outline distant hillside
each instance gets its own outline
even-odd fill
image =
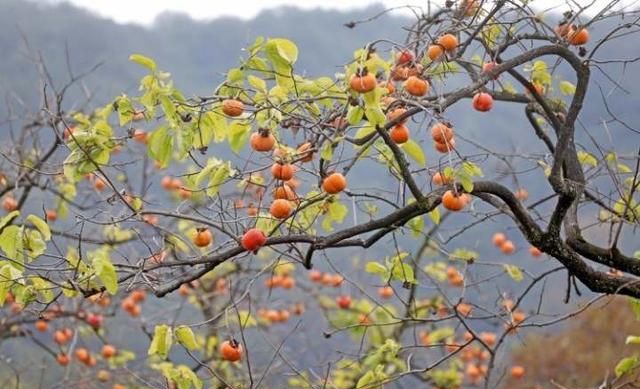
[[[104,65],[87,79],[88,88],[96,93],[96,99],[102,102],[122,92],[136,87],[141,70],[127,61],[128,56],[136,51],[155,58],[160,67],[172,73],[177,84],[188,93],[199,94],[209,93],[227,69],[235,65],[242,54],[241,49],[251,43],[257,35],[287,37],[295,40],[301,50],[298,71],[313,74],[326,73],[350,58],[353,50],[367,41],[383,36],[390,39],[401,39],[403,35],[402,27],[407,21],[397,17],[383,17],[374,23],[364,24],[352,30],[342,26],[345,22],[365,18],[381,10],[380,6],[373,6],[365,10],[348,14],[329,11],[303,11],[293,8],[264,12],[249,22],[233,18],[223,18],[208,22],[197,22],[182,14],[169,13],[161,15],[150,29],[135,25],[120,25],[64,3],[58,5],[38,4],[22,0],[0,0],[0,48],[4,56],[0,60],[0,93],[14,92],[28,103],[36,103],[39,89],[36,69],[26,57],[24,37],[32,48],[41,52],[55,81],[62,84],[68,76],[65,60],[65,44],[69,49],[72,68],[79,73],[104,60]]]

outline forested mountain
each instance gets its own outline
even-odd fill
[[[344,22],[366,18],[382,10],[378,5],[358,12],[347,14],[332,11],[303,11],[293,8],[266,11],[249,21],[228,17],[205,22],[193,20],[182,14],[169,13],[160,15],[150,28],[134,25],[122,25],[66,4],[52,5],[20,0],[0,0],[0,48],[3,54],[0,64],[0,90],[3,95],[11,91],[32,104],[36,102],[39,89],[37,71],[27,55],[27,45],[34,51],[41,53],[54,80],[61,84],[68,78],[65,50],[67,46],[72,69],[79,74],[98,63],[103,63],[99,70],[87,78],[87,86],[101,102],[118,94],[136,87],[143,70],[127,61],[130,53],[139,52],[154,58],[161,68],[171,72],[177,84],[188,93],[207,94],[221,79],[222,73],[235,65],[242,54],[241,48],[251,44],[258,35],[286,37],[295,40],[301,49],[298,69],[309,74],[319,75],[333,69],[339,71],[342,64],[358,46],[377,38],[402,39],[406,20],[396,17],[383,16],[375,22],[361,25],[354,29],[343,27]]]

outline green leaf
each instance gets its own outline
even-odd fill
[[[330,142],[325,142],[321,150],[320,155],[321,158],[327,161],[331,161],[331,160],[333,156],[333,150],[332,143]]]
[[[155,325],[154,335],[148,350],[148,356],[159,355],[162,359],[166,359],[173,343],[172,334],[168,325]]]
[[[219,191],[221,185],[231,176],[232,170],[229,163],[223,164],[217,168],[215,172],[212,176],[209,182],[206,192],[208,196],[215,196]]]
[[[262,79],[252,75],[248,75],[247,79],[250,85],[257,90],[264,93],[267,93],[267,86],[266,82]]]
[[[174,330],[177,341],[184,346],[188,350],[192,351],[198,348],[198,347],[193,331],[187,326],[181,325]]]
[[[596,167],[598,163],[598,160],[591,154],[587,152],[581,150],[577,152],[577,156],[580,163],[580,164],[589,166]]]
[[[369,370],[359,379],[355,387],[356,388],[377,388],[382,386],[380,385],[370,385],[376,381],[375,373],[371,370]]]
[[[441,219],[441,217],[440,212],[438,208],[434,208],[429,214],[430,218],[434,224],[439,224]]]
[[[630,167],[626,165],[622,164],[618,164],[617,167],[619,173],[632,173],[632,171]]]
[[[462,186],[465,192],[470,193],[473,191],[473,187],[474,187],[472,179],[469,176],[465,175],[458,175],[458,180]]]
[[[45,303],[49,303],[53,301],[55,297],[53,291],[52,287],[53,285],[48,281],[40,277],[31,277],[30,280],[34,289],[41,297],[41,302]]]
[[[549,73],[547,64],[541,60],[536,60],[530,70],[531,72],[531,77],[532,81],[542,85],[546,85],[547,86],[551,84],[551,74]]]
[[[463,260],[470,263],[478,259],[480,254],[476,252],[471,250],[460,248],[458,248],[449,254],[449,258],[452,260]]]
[[[640,360],[635,356],[630,357],[626,357],[619,361],[614,370],[616,375],[616,377],[620,377],[628,373],[637,368],[640,364]]]
[[[11,288],[16,282],[16,281],[22,274],[10,264],[4,264],[0,269],[0,307],[4,304],[8,293]]]
[[[371,126],[376,127],[383,126],[386,121],[386,116],[378,104],[374,106],[366,106],[365,112],[367,119]]]
[[[19,210],[15,210],[6,215],[0,219],[0,230],[2,230],[16,218],[20,215],[20,211]]]
[[[240,84],[243,79],[244,75],[244,73],[241,69],[237,68],[231,68],[227,73],[227,79],[228,83],[236,85]]]
[[[27,216],[26,220],[27,222],[31,222],[35,227],[42,235],[45,241],[49,241],[51,238],[51,232],[49,227],[45,220],[42,219],[35,215],[31,214],[31,215]]]
[[[134,62],[149,69],[152,72],[156,70],[156,63],[152,59],[147,57],[140,54],[134,54],[130,55],[129,60]]]
[[[374,261],[369,261],[365,266],[365,271],[368,273],[383,275],[385,275],[388,273],[388,269],[383,265],[379,263]]]
[[[229,136],[228,140],[232,151],[237,154],[239,153],[246,143],[249,137],[251,129],[250,125],[247,123],[238,121],[234,121],[229,127]]]
[[[417,216],[408,221],[408,225],[411,230],[413,236],[417,238],[418,237],[419,237],[424,228],[424,218],[421,216]]]
[[[272,39],[268,39],[265,45],[265,53],[271,60],[275,59],[278,61],[282,61],[287,64],[292,65],[297,61],[298,55],[298,49],[296,45],[291,41],[287,39],[281,38],[274,38]]]
[[[196,133],[194,137],[194,147],[199,148],[206,146],[210,143],[212,134],[214,142],[218,143],[222,142],[225,138],[227,134],[227,126],[225,118],[223,116],[211,111],[207,111],[199,117],[199,126],[196,129]],[[197,132],[199,128],[202,133],[202,136]]]
[[[640,336],[627,336],[625,343],[626,344],[640,344]]]
[[[562,95],[569,96],[574,94],[576,89],[576,88],[571,82],[567,81],[561,81],[559,84],[559,88]]]
[[[514,265],[509,264],[505,264],[503,265],[505,270],[514,281],[519,282],[523,280],[523,275],[522,270],[518,267]]]
[[[178,385],[178,389],[190,389],[192,384],[195,389],[202,389],[203,385],[202,381],[188,366],[184,365],[179,365],[176,370],[178,374],[174,379]]]
[[[426,166],[426,158],[424,153],[422,149],[418,143],[411,139],[410,139],[400,147],[407,153],[407,154],[421,166]]]
[[[238,312],[239,320],[239,324],[244,328],[252,327],[257,325],[258,324],[256,320],[251,314],[248,310],[241,310],[239,311]]]
[[[350,106],[347,112],[346,121],[351,125],[355,125],[359,123],[363,118],[364,114],[364,111],[361,106],[357,105],[358,106]]]
[[[482,177],[483,173],[480,167],[477,165],[471,162],[467,161],[465,161],[462,166],[462,171],[466,174],[471,177]]]
[[[114,266],[110,260],[106,251],[102,250],[103,251],[98,252],[94,258],[93,257],[92,265],[97,275],[100,279],[108,292],[114,296],[117,292],[118,288],[117,279],[117,274],[116,270]]]
[[[160,164],[162,168],[167,167],[170,161],[171,155],[173,148],[173,137],[168,133],[168,129],[165,127],[161,127],[149,134],[147,147],[149,156]]]
[[[131,121],[135,113],[135,111],[129,99],[125,96],[120,96],[122,97],[117,98],[115,102],[116,102],[118,115],[119,119],[119,126],[123,126]]]
[[[12,225],[5,228],[0,235],[0,247],[8,258],[22,262],[22,244],[21,229],[16,226]]]

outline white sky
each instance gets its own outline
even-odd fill
[[[59,2],[66,1],[78,6],[92,10],[102,16],[110,18],[120,22],[133,22],[143,24],[151,24],[158,14],[168,10],[184,12],[196,19],[210,19],[221,16],[234,16],[246,19],[251,18],[263,10],[285,5],[291,5],[306,9],[318,8],[346,10],[365,7],[372,4],[381,3],[388,7],[420,4],[424,5],[427,1],[387,0],[370,1],[364,0],[300,0],[296,1],[288,0],[43,0],[51,2]],[[560,11],[566,11],[565,0],[533,0],[531,4],[539,10],[555,7]],[[640,0],[621,0],[626,5],[640,5]],[[598,5],[608,4],[610,0],[595,0]],[[571,0],[577,3],[587,2],[593,0]],[[435,3],[443,4],[445,0],[434,0]]]

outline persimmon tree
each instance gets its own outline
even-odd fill
[[[593,86],[593,70],[604,73],[633,64],[638,58],[602,58],[603,50],[638,29],[638,12],[617,8],[618,0],[601,8],[568,3],[560,22],[531,9],[527,2],[466,0],[418,10],[404,42],[393,42],[377,36],[356,51],[338,75],[307,77],[297,69],[298,47],[285,38],[258,38],[210,95],[187,97],[153,59],[134,53],[130,59],[146,71],[136,95],[121,95],[97,109],[68,109],[63,96],[79,76],[60,89],[48,81],[42,111],[26,120],[3,154],[0,284],[0,341],[28,338],[65,368],[66,387],[90,387],[97,380],[112,388],[251,388],[261,386],[311,388],[377,388],[423,381],[435,388],[457,388],[467,385],[498,386],[507,374],[514,381],[526,374],[526,366],[512,366],[499,352],[526,327],[544,327],[576,315],[604,295],[618,294],[640,299],[640,265],[632,243],[639,218],[639,154],[577,141],[583,108]],[[461,123],[460,112],[488,125],[506,120],[500,106],[516,109],[519,122],[511,131],[535,135],[536,142],[517,154],[474,139]],[[526,301],[568,300],[586,287],[595,297],[580,308],[549,318],[540,302],[525,310]],[[487,229],[500,260],[483,259],[473,242],[478,227]],[[638,131],[618,117],[603,98],[593,104],[610,117],[602,131],[616,125],[637,141]],[[146,354],[129,350],[131,345],[117,340],[118,324],[144,336]],[[528,268],[513,260],[515,253],[534,259],[544,255],[554,266]],[[620,378],[636,368],[640,361],[630,356],[615,372]],[[520,183],[533,171],[535,200]],[[300,333],[313,347],[298,341],[291,351],[286,339]],[[307,365],[309,353],[321,351],[320,360]],[[485,141],[505,136],[488,128]]]

